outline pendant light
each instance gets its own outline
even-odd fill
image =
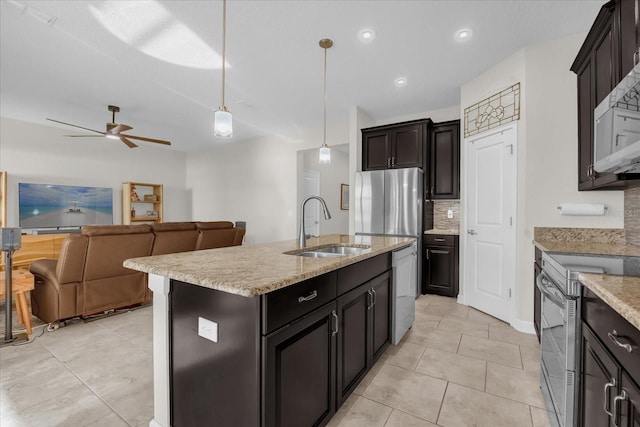
[[[333,44],[332,40],[328,39],[321,39],[319,43],[320,47],[324,49],[324,78],[323,82],[324,86],[323,93],[324,91],[324,132],[323,143],[319,151],[319,164],[331,164],[331,159],[330,149],[326,142],[327,119],[326,116],[326,73],[327,53],[327,49],[331,48]]]
[[[226,0],[223,0],[223,21],[222,28],[223,32],[222,43],[222,101],[221,105],[214,115],[214,136],[224,138],[231,138],[233,134],[232,115],[228,110],[225,104],[225,79],[226,57]]]

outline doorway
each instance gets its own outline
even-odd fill
[[[514,313],[514,295],[516,272],[516,240],[517,146],[517,123],[511,123],[503,127],[495,129],[465,140],[466,168],[465,229],[461,230],[464,241],[464,303],[511,324]]]

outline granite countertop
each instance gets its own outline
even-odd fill
[[[635,277],[582,273],[578,276],[580,281],[623,317],[638,329],[640,329],[640,277]]]
[[[459,235],[459,229],[431,229],[425,231],[424,234],[445,235]]]
[[[167,277],[200,286],[248,297],[255,297],[337,269],[411,244],[415,238],[338,235],[328,235],[308,239],[306,249],[299,248],[296,240],[252,245],[248,245],[129,259],[124,262],[124,267],[135,270]],[[364,252],[331,258],[314,258],[290,255],[283,252],[298,252],[335,244],[368,247]]]
[[[586,254],[609,255],[636,256],[640,256],[640,246],[624,244],[597,242],[584,242],[552,240],[534,240],[534,245],[543,251],[548,252],[563,253]]]

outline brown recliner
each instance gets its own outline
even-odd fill
[[[233,246],[241,245],[245,234],[245,228],[235,228],[233,222],[223,221],[216,221],[214,222],[196,222],[196,226],[199,232],[198,242],[197,243],[196,250],[210,249]]]
[[[79,315],[78,304],[84,269],[88,242],[88,237],[84,235],[70,235],[63,241],[58,260],[48,259],[35,260],[30,266],[30,271],[34,276],[34,288],[31,292],[31,301],[32,313],[42,320],[49,323]]]
[[[155,238],[153,249],[151,255],[159,255],[171,253],[176,253],[196,250],[199,233],[194,222],[171,222],[169,223],[155,223],[151,225]]]

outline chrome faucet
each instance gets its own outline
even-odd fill
[[[309,196],[302,202],[300,214],[300,220],[299,243],[299,247],[304,248],[306,245],[305,222],[304,219],[305,206],[308,201],[312,199],[318,200],[322,204],[325,219],[327,220],[331,219],[331,215],[329,211],[325,201],[321,197],[317,196]]]

